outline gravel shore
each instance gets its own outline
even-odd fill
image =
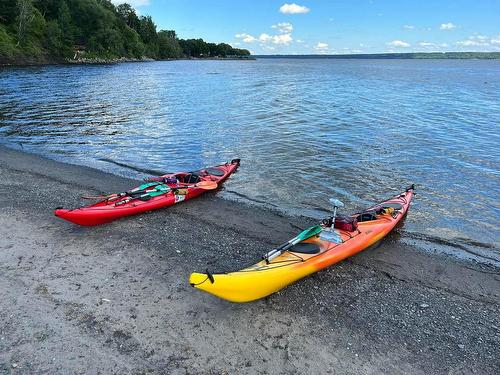
[[[499,374],[500,368],[499,268],[425,252],[401,242],[397,230],[377,246],[299,282],[263,300],[246,304],[232,304],[191,288],[187,282],[191,271],[238,269],[254,262],[266,251],[296,234],[299,229],[311,224],[311,219],[294,217],[221,199],[214,193],[163,210],[124,219],[95,228],[78,227],[54,217],[52,211],[57,206],[76,207],[82,195],[126,190],[138,182],[88,168],[61,163],[0,146],[0,369],[0,373],[95,374],[127,373],[218,374],[246,373],[253,374],[361,374],[384,373],[426,374]],[[243,159],[240,174],[246,168]]]

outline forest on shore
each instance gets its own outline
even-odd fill
[[[128,4],[113,5],[110,0],[0,0],[0,63],[26,63],[68,61],[83,59],[87,60],[148,59],[207,58],[247,57],[251,54],[248,50],[235,48],[225,43],[209,43],[201,39],[179,39],[174,30],[158,30],[151,16],[138,16],[135,10]]]

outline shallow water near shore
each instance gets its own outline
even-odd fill
[[[500,262],[499,243],[500,196],[499,189],[500,62],[468,60],[313,60],[262,59],[255,61],[173,61],[91,66],[50,66],[0,69],[0,143],[60,160],[94,167],[129,177],[140,178],[153,171],[187,170],[219,163],[237,157],[242,159],[241,171],[228,181],[220,196],[276,207],[287,212],[320,218],[327,214],[329,196],[335,196],[346,204],[345,212],[352,212],[388,197],[412,183],[417,184],[417,198],[402,232],[404,240],[425,241],[450,247],[452,252],[462,252]]]

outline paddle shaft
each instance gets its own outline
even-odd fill
[[[160,192],[161,190],[154,189],[148,190],[147,188],[139,190],[131,190],[127,192],[121,193],[111,194],[106,196],[90,197],[82,197],[85,199],[101,199],[106,200],[115,199],[127,196],[133,197],[136,195],[145,193]],[[192,185],[185,185],[173,187],[166,185],[169,189],[164,191],[167,193],[172,190],[176,190],[188,188],[200,188],[206,190],[212,190],[218,188],[217,183],[208,181],[203,181],[199,183]],[[162,185],[163,184],[158,184],[155,186]]]
[[[282,254],[293,246],[300,242],[320,233],[322,229],[320,226],[314,226],[300,233],[295,237],[283,244],[272,250],[263,256],[263,259],[268,263],[274,259],[278,256]]]
[[[172,191],[193,187],[197,187],[199,186],[193,185],[191,186],[171,187],[167,190],[163,191],[154,189],[145,191],[135,191],[131,194],[124,195],[131,199],[125,199],[114,204],[119,205],[125,204],[133,200],[138,199],[146,201],[154,197],[149,194],[156,192],[161,192],[165,194]],[[218,186],[214,183],[215,186],[209,184],[210,186],[202,185],[198,188],[206,189],[209,190]],[[142,195],[137,196],[140,192]],[[142,198],[148,198],[146,199],[140,199]],[[157,195],[162,195],[161,193]]]
[[[297,238],[287,244],[281,248],[277,249],[275,249],[266,255],[265,259],[267,263],[268,263],[295,245],[301,241],[301,240]]]

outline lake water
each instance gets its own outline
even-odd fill
[[[351,212],[396,193],[412,183],[417,185],[417,199],[403,230],[403,238],[430,243],[452,244],[451,252],[462,251],[499,263],[500,177],[500,61],[261,59],[255,61],[179,61],[90,66],[51,66],[0,69],[0,143],[61,160],[90,166],[130,177],[144,177],[142,170],[173,171],[191,169],[222,162],[238,157],[242,159],[241,171],[228,182],[222,196],[275,207],[290,212],[321,218],[329,208],[328,198],[334,196],[346,204],[345,212]]]

